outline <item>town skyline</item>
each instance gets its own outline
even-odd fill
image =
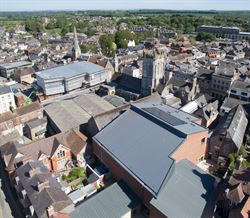
[[[153,9],[176,10],[220,10],[225,11],[230,10],[234,11],[241,10],[250,10],[250,2],[246,0],[232,1],[234,0],[222,0],[219,2],[215,0],[207,1],[209,0],[187,0],[189,1],[180,0],[176,1],[172,0],[158,0],[154,1],[150,0],[139,0],[135,1],[127,0],[129,1],[122,0],[118,3],[113,0],[106,0],[104,5],[103,0],[85,1],[74,0],[69,2],[65,0],[51,0],[53,1],[45,0],[37,0],[35,5],[32,0],[0,0],[0,11],[30,11],[63,10],[125,10],[148,9]]]

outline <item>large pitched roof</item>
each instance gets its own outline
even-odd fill
[[[93,217],[113,218],[122,217],[130,211],[138,206],[140,202],[140,200],[135,194],[122,180],[113,184],[98,194],[76,207],[75,211],[71,212],[71,218],[95,218]]]
[[[238,106],[230,111],[225,120],[223,124],[223,127],[218,131],[227,131],[229,135],[230,136],[237,147],[240,148],[241,144],[242,144],[245,132],[247,127],[248,121],[246,117],[245,111],[241,105],[238,105]]]
[[[195,118],[190,115],[183,112],[175,112],[175,109],[166,105],[160,105],[154,106],[151,104],[142,103],[134,105],[106,127],[94,137],[94,140],[98,142],[113,158],[133,176],[154,194],[158,193],[172,166],[174,161],[171,157],[171,155],[183,142],[188,134],[206,130],[202,127],[194,123]],[[155,114],[153,109],[158,109]]]
[[[80,125],[87,123],[91,116],[114,109],[115,107],[100,97],[95,94],[88,94],[84,95],[80,95],[74,98],[52,103],[46,106],[45,105],[45,110],[48,115],[53,122],[61,132],[65,132],[72,128],[79,128]]]
[[[187,160],[182,160],[175,164],[175,168],[172,175],[168,180],[166,184],[158,195],[157,198],[153,198],[150,203],[163,214],[164,214],[168,217],[209,217],[204,210],[210,202],[212,207],[215,199],[215,189],[214,191],[215,178],[207,174],[198,167],[193,164]]]

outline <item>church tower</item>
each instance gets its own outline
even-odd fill
[[[163,48],[159,47],[155,47],[154,49],[150,50],[145,50],[144,52],[143,67],[143,72],[141,84],[141,92],[142,96],[146,96],[151,95],[153,91],[156,91],[160,83],[164,78],[165,74],[165,60],[166,52]]]
[[[74,28],[74,45],[72,51],[74,61],[75,60],[76,60],[80,57],[81,53],[81,51],[78,41],[76,30],[75,26]]]

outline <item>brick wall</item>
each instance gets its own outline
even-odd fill
[[[131,175],[125,170],[108,154],[93,140],[93,151],[94,153],[105,166],[111,171],[111,175],[117,180],[121,179],[125,181],[132,190],[142,199],[144,204],[149,208],[150,204],[149,203],[152,198],[152,194],[146,189]]]
[[[208,131],[204,131],[202,132],[190,135],[188,135],[186,139],[183,143],[175,152],[172,156],[176,161],[179,161],[183,159],[187,159],[191,161],[192,163],[197,164],[198,160],[202,157],[204,157],[206,152],[207,146],[207,141]],[[204,143],[203,141],[202,143],[202,139],[205,139]]]
[[[56,151],[52,157],[51,158],[51,169],[54,173],[55,172],[59,171],[58,166],[58,161],[62,160],[64,158],[59,159],[57,155],[57,151]],[[60,150],[60,149],[65,151],[65,158],[67,161],[71,161],[72,159],[71,155],[71,151],[69,150],[63,149],[59,147],[57,150],[59,150]]]

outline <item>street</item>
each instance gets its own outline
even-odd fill
[[[24,216],[21,211],[21,209],[16,196],[13,195],[11,188],[9,184],[8,176],[5,170],[4,171],[4,167],[2,159],[0,159],[0,218],[10,218],[14,217],[15,218],[23,218]]]

